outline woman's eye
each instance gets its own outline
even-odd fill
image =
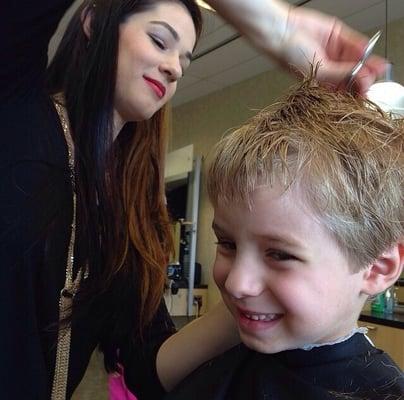
[[[150,35],[150,37],[154,44],[162,50],[165,50],[166,48],[164,41],[163,41],[155,36],[154,35]]]

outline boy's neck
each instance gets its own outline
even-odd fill
[[[351,332],[346,335],[335,340],[334,341],[316,344],[309,344],[303,345],[300,349],[308,351],[318,347],[333,345],[349,340],[352,336],[358,333],[366,334],[368,332],[367,328],[363,327],[359,327],[355,326],[351,331]]]

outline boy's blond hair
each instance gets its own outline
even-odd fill
[[[244,202],[251,207],[251,194],[257,187],[271,185],[275,182],[281,182],[285,190],[298,183],[307,202],[353,262],[355,270],[368,265],[393,244],[404,239],[403,179],[404,167],[404,120],[393,118],[365,99],[352,97],[349,93],[335,92],[319,86],[310,76],[289,94],[286,99],[262,111],[243,126],[222,139],[216,146],[208,178],[208,192],[214,207],[219,203]]]

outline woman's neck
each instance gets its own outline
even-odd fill
[[[114,109],[113,114],[113,141],[115,141],[126,122],[116,110],[117,109]]]

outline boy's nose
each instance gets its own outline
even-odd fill
[[[254,267],[248,268],[248,265],[238,265],[234,266],[227,277],[225,284],[226,291],[235,298],[240,299],[246,297],[255,297],[260,295],[264,290],[264,283],[259,274]]]

